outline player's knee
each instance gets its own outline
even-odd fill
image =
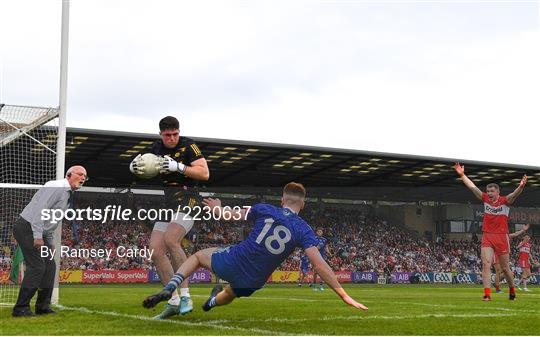
[[[154,263],[157,262],[166,257],[165,250],[163,246],[154,246],[150,245],[150,249],[152,252],[151,259]]]
[[[177,237],[172,236],[168,236],[164,238],[165,245],[169,251],[173,250],[177,250],[181,248],[181,246],[180,242],[177,238]]]
[[[195,253],[194,256],[198,259],[199,263],[204,263],[205,265],[208,264],[208,260],[209,260],[208,254],[204,251],[199,251]]]

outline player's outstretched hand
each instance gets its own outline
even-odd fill
[[[528,175],[524,174],[520,182],[519,187],[522,188],[526,185],[527,180],[527,176]]]
[[[454,168],[454,169],[456,172],[460,177],[464,175],[465,173],[465,169],[464,165],[460,165],[459,163],[455,163]]]
[[[162,291],[156,294],[147,297],[143,302],[143,307],[148,308],[152,308],[156,306],[159,303],[163,301],[169,300],[172,296],[172,292],[169,291],[165,289],[162,290]]]
[[[217,207],[219,208],[222,205],[220,199],[206,198],[202,201],[203,204],[213,210]]]
[[[353,299],[348,295],[345,295],[342,299],[345,303],[359,309],[366,311],[368,310],[368,307],[358,302]]]

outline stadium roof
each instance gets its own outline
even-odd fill
[[[232,193],[260,194],[275,193],[287,182],[296,181],[303,183],[308,189],[308,196],[344,199],[398,201],[437,201],[463,203],[475,201],[472,195],[458,180],[452,166],[456,159],[417,156],[342,149],[218,139],[191,137],[196,141],[209,163],[211,179],[201,189],[214,190],[219,188]],[[91,179],[86,185],[95,187],[124,188],[128,187],[145,188],[156,188],[155,181],[138,179],[129,173],[128,164],[136,154],[147,152],[158,136],[151,134],[68,128],[66,140],[66,166],[78,164],[86,166]],[[528,186],[519,201],[520,206],[538,207],[540,202],[540,168],[506,164],[462,161],[466,166],[466,172],[480,187],[495,181],[501,185],[502,193],[508,193],[516,187],[525,172],[529,177]],[[22,137],[2,148],[3,170],[23,172],[27,171],[18,160],[21,147],[32,147],[32,155],[47,155],[39,145],[26,137]],[[49,132],[30,132],[46,145],[54,142]],[[19,181],[0,181],[4,183],[15,183]]]
[[[473,201],[470,194],[456,178],[452,165],[457,159],[440,158],[318,147],[190,137],[196,141],[209,163],[211,178],[205,185],[213,188],[217,187],[240,188],[263,191],[270,187],[280,187],[291,181],[303,182],[312,194],[315,190],[320,195],[357,198],[368,200],[416,201],[423,200],[454,202]],[[88,186],[114,187],[139,186],[148,185],[148,181],[136,179],[128,171],[129,162],[136,154],[148,151],[158,135],[96,130],[67,128],[66,165],[81,164],[87,168],[91,177]],[[529,191],[523,195],[520,205],[538,206],[540,199],[540,168],[506,164],[465,161],[467,175],[481,186],[493,181],[499,183],[505,194],[516,186],[525,172],[529,177]]]

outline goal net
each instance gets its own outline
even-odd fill
[[[24,276],[24,264],[22,260],[22,254],[14,240],[12,231],[14,223],[23,209],[30,200],[38,188],[43,185],[46,181],[55,179],[56,173],[56,152],[58,133],[58,119],[59,109],[52,108],[8,105],[0,104],[0,306],[11,306],[15,303],[19,286]]]

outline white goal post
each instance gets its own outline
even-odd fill
[[[15,266],[14,262],[20,265],[20,257],[12,232],[13,223],[39,187],[49,180],[62,179],[65,173],[66,115],[67,97],[69,24],[69,14],[70,0],[62,0],[60,71],[59,104],[57,108],[49,108],[0,104],[0,268],[0,306],[12,306],[16,300],[19,285],[23,277],[23,266]],[[52,296],[52,303],[57,304],[59,299],[59,281],[60,259],[58,253],[55,257],[56,265],[55,285]],[[54,238],[54,245],[59,247],[61,239],[61,226],[57,227]]]

